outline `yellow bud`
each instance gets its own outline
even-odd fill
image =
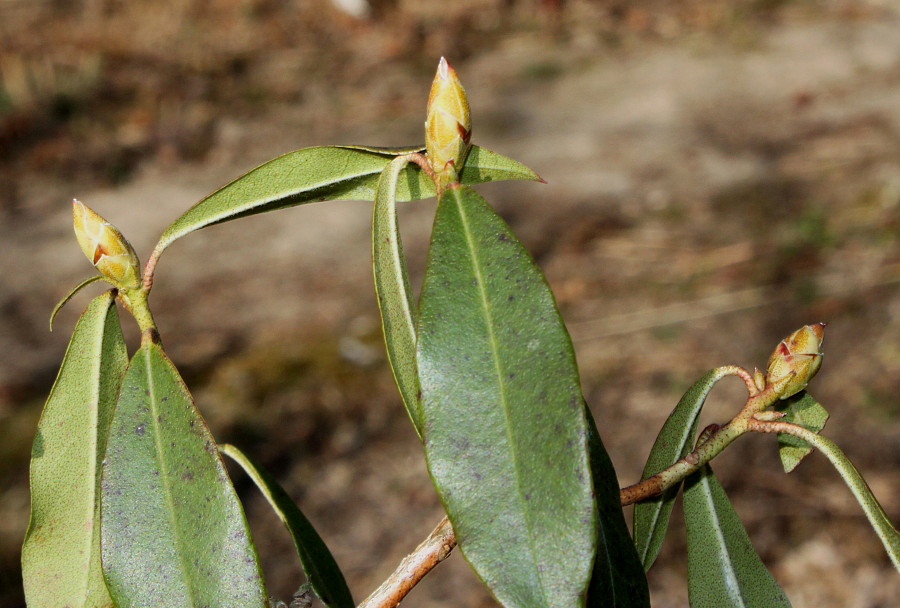
[[[824,334],[825,322],[805,326],[794,332],[780,342],[770,357],[767,365],[766,382],[774,386],[781,399],[785,399],[803,390],[820,368],[823,357],[821,350]]]
[[[132,247],[120,232],[103,218],[78,200],[73,200],[73,214],[75,235],[83,252],[101,274],[119,287],[136,288],[141,284],[138,258]]]
[[[471,132],[470,111],[466,94],[455,72],[442,56],[430,93],[427,106],[427,116],[425,124],[426,149],[429,160],[441,186],[456,180],[458,171],[462,166],[469,148]]]

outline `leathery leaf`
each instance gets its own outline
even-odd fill
[[[219,446],[222,453],[230,457],[244,470],[257,486],[290,533],[295,545],[303,569],[312,588],[325,605],[331,608],[351,608],[355,605],[342,573],[332,555],[312,525],[299,508],[277,481],[257,463],[233,445],[225,444]]]
[[[113,605],[104,582],[101,566],[100,537],[100,488],[101,466],[110,421],[127,364],[127,354],[114,302],[115,292],[109,291],[93,299],[77,323],[57,377],[41,416],[33,446],[30,471],[31,517],[22,552],[23,583],[27,602],[31,608],[69,606],[73,608],[107,608]]]
[[[155,249],[160,252],[177,239],[204,227],[242,217],[308,203],[329,200],[373,200],[379,176],[387,164],[395,157],[425,151],[423,146],[403,148],[379,148],[359,146],[319,146],[293,151],[271,160],[241,176],[203,199],[179,217],[164,232]],[[537,174],[518,162],[480,147],[472,146],[460,176],[462,183],[472,184],[507,179],[541,180]],[[406,167],[397,185],[396,200],[407,201],[435,196],[434,184],[415,164]]]
[[[791,608],[787,597],[764,565],[755,550],[740,519],[710,468],[707,464],[685,480],[684,507],[687,530],[689,600],[692,608]]]
[[[409,162],[404,158],[400,157],[388,164],[378,182],[373,213],[373,231],[372,236],[374,280],[388,357],[395,380],[408,413],[417,433],[422,437],[422,420],[416,359],[416,334],[413,303],[401,237],[397,220],[395,196],[399,174]]]
[[[588,429],[572,345],[546,281],[526,251],[499,216],[472,189],[462,186],[448,189],[439,200],[420,305],[417,357],[421,385],[426,452],[430,473],[453,526],[464,556],[503,605],[529,608],[583,606],[596,546],[597,511],[593,495],[587,443]]]
[[[729,368],[723,367],[709,371],[688,389],[665,422],[652,448],[642,474],[642,480],[647,478],[670,466],[690,452],[696,434],[700,412],[710,391],[717,382],[729,373]],[[635,504],[633,514],[634,541],[645,570],[649,570],[658,554],[667,532],[674,501],[680,488],[680,484],[667,490],[660,495]]]
[[[118,606],[233,608],[265,607],[267,598],[255,550],[242,509],[210,433],[178,373],[158,344],[146,339],[129,364],[111,426],[103,476],[102,525],[103,568],[110,591]]]

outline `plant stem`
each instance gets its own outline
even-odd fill
[[[439,563],[448,557],[452,550],[456,545],[455,535],[447,517],[444,517],[437,526],[429,535],[413,552],[403,559],[395,570],[373,593],[360,604],[357,608],[392,608],[397,605],[422,578]]]
[[[142,279],[142,289],[148,293],[152,288],[155,269],[162,251],[163,250],[157,247],[151,254],[145,266],[145,267]]]
[[[719,454],[736,439],[750,430],[749,425],[755,415],[771,405],[779,398],[772,385],[760,391],[756,386],[750,374],[741,368],[734,368],[731,373],[740,377],[744,380],[750,394],[743,407],[733,419],[723,426],[716,428],[712,426],[705,429],[693,451],[660,472],[621,490],[620,494],[623,507],[657,495],[676,484],[692,473],[698,470]]]
[[[142,335],[158,335],[156,324],[148,305],[148,296],[149,292],[143,288],[135,289],[120,289],[118,293],[118,299],[122,304],[132,315],[137,322]]]
[[[440,193],[440,185],[436,175],[428,159],[422,153],[412,153],[407,155],[406,156],[407,160],[414,163],[420,167],[433,182],[438,192],[438,197]]]
[[[824,454],[839,473],[862,508],[871,525],[882,542],[895,567],[900,572],[900,533],[894,526],[862,476],[852,463],[834,442],[803,427],[792,423],[781,421],[769,421],[750,419],[748,425],[749,430],[756,432],[789,434],[803,440]]]

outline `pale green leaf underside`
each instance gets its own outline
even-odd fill
[[[110,430],[103,477],[103,566],[110,592],[119,607],[142,606],[157,608],[203,607],[208,608],[264,608],[267,598],[258,562],[241,505],[227,475],[213,439],[175,368],[157,344],[144,342],[129,365]]]
[[[686,479],[684,493],[684,509],[687,528],[688,572],[689,597],[691,608],[790,608],[790,603],[782,590],[759,558],[737,514],[710,468],[706,466]]]
[[[717,382],[729,373],[729,368],[724,367],[711,370],[702,377],[685,393],[664,424],[652,448],[642,474],[642,480],[650,477],[675,463],[690,451],[696,434],[700,411],[709,393]],[[635,504],[633,516],[634,541],[645,570],[649,570],[656,558],[666,535],[673,506],[680,486],[676,485],[659,496]]]
[[[582,607],[596,547],[596,506],[592,495],[586,442],[587,430],[578,374],[570,341],[544,277],[510,229],[476,192],[464,186],[446,191],[439,200],[420,305],[417,359],[421,382],[426,452],[430,473],[452,523],[464,556],[502,604],[511,608]]]
[[[400,156],[387,165],[378,182],[373,213],[373,233],[372,238],[374,281],[388,356],[395,380],[408,413],[418,435],[422,437],[423,429],[416,358],[416,342],[414,310],[405,257],[397,219],[395,195],[398,177],[409,162]]]
[[[823,429],[829,417],[828,411],[808,393],[804,391],[786,400],[777,403],[775,409],[787,413],[780,420],[797,424],[813,432],[817,433]],[[778,434],[779,455],[786,474],[792,472],[812,450],[811,446],[801,439],[787,434]]]
[[[878,536],[896,569],[900,572],[900,534],[893,524],[859,472],[847,457],[833,441],[811,431],[801,429],[802,438],[810,445],[824,454],[836,469],[862,508],[871,525]]]
[[[49,328],[52,333],[53,330],[53,324],[56,317],[60,310],[83,288],[97,281],[105,279],[102,275],[95,275],[84,280],[69,291],[54,307],[50,315]]]
[[[311,586],[323,603],[330,608],[351,608],[355,606],[350,591],[336,562],[322,539],[296,504],[272,476],[255,462],[233,445],[224,444],[219,446],[220,451],[234,460],[254,482],[287,529],[293,540],[303,569]]]
[[[31,518],[22,551],[23,582],[27,603],[32,608],[56,608],[62,606],[74,608],[107,608],[113,605],[104,583],[100,562],[100,485],[101,465],[110,421],[127,363],[127,355],[114,303],[114,292],[107,292],[93,299],[77,323],[57,378],[41,416],[32,450],[30,487],[31,491]]]
[[[324,146],[300,149],[278,157],[252,170],[206,197],[173,222],[162,235],[156,249],[160,252],[177,239],[201,228],[237,218],[312,202],[340,199],[373,201],[378,178],[385,167],[395,156],[422,152],[424,147],[396,148],[376,148],[357,146]],[[486,149],[472,146],[460,177],[462,183],[472,184],[505,179],[540,179],[535,173],[520,163]],[[397,183],[396,200],[405,201],[431,197],[435,195],[434,184],[415,164],[406,167]]]

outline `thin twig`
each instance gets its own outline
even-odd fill
[[[448,556],[456,545],[455,535],[448,519],[444,517],[434,530],[428,536],[413,552],[403,559],[395,570],[373,593],[360,604],[357,608],[394,608],[427,573]]]
[[[162,251],[161,249],[157,248],[152,253],[145,266],[142,281],[142,287],[144,291],[149,292],[152,288],[155,269]]]

